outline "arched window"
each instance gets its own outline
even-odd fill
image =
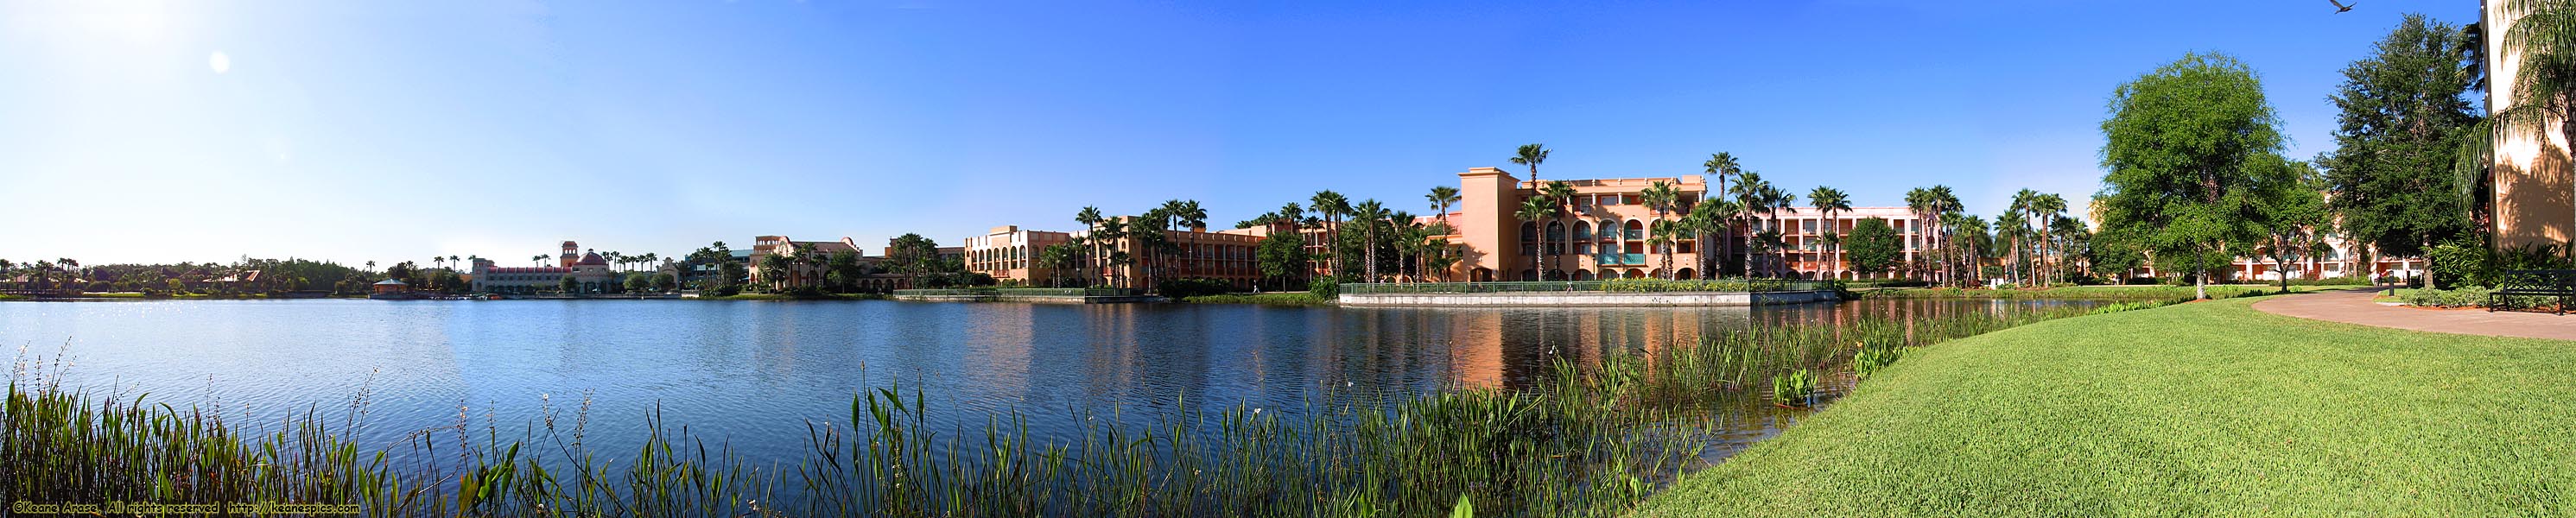
[[[1521,231],[1521,241],[1526,242],[1535,242],[1537,237],[1536,225],[1531,222],[1524,222]]]
[[[1624,226],[1625,234],[1624,238],[1630,240],[1641,240],[1647,238],[1644,234],[1644,225],[1640,221],[1631,219],[1627,221]]]
[[[1551,255],[1564,254],[1565,226],[1560,222],[1549,222],[1547,229],[1547,249],[1545,253]]]
[[[1574,239],[1579,240],[1589,240],[1592,236],[1592,225],[1587,221],[1578,221],[1575,226],[1574,235]]]

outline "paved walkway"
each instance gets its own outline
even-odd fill
[[[2542,313],[2471,310],[2425,309],[2382,305],[2372,302],[2374,290],[2350,290],[2273,297],[2253,304],[2253,308],[2270,313],[2295,317],[2380,327],[2460,334],[2576,340],[2576,313],[2561,315]]]

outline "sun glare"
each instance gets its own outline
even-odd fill
[[[231,60],[228,55],[220,51],[215,51],[208,57],[208,65],[213,72],[220,74],[227,72],[231,65]]]

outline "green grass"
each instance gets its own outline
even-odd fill
[[[2161,299],[2186,299],[2194,296],[2196,290],[2190,286],[2144,285],[2098,285],[2094,286],[2066,286],[2036,289],[1997,289],[1913,288],[1865,290],[1859,292],[1863,298],[1937,299],[2075,299],[2098,300]],[[2278,292],[2278,285],[2233,284],[2208,286],[2207,290],[2211,298],[2218,299]],[[2354,286],[2306,286],[2292,285],[2289,290],[2299,293],[2354,288]]]
[[[1641,506],[1639,516],[1775,516],[1988,515],[2029,516],[2178,515],[2564,515],[2576,510],[2576,409],[2576,342],[2423,333],[2295,319],[2254,311],[2249,300],[2224,300],[2045,322],[1923,348],[1869,379],[1836,405],[1719,466],[1688,476]]]
[[[1307,292],[1278,292],[1257,294],[1230,294],[1189,297],[1179,300],[1184,303],[1205,304],[1253,304],[1279,306],[1329,306],[1333,304],[1333,300]]]

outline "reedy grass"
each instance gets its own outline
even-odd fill
[[[506,437],[487,411],[480,427],[462,405],[455,424],[415,432],[403,440],[410,456],[362,446],[352,432],[364,423],[365,390],[338,417],[313,409],[275,423],[226,423],[220,410],[181,409],[146,398],[100,397],[60,386],[62,364],[31,373],[23,349],[0,409],[0,501],[228,503],[239,502],[354,503],[373,516],[546,515],[605,516],[1426,516],[1451,512],[1464,500],[1487,516],[1623,514],[1657,488],[1700,466],[1719,429],[1710,407],[1749,401],[1748,381],[1806,372],[1810,393],[1868,349],[1914,347],[2080,312],[2061,309],[1999,316],[1980,314],[1909,321],[1867,317],[1844,323],[1739,330],[1656,351],[1611,355],[1592,367],[1561,359],[1535,386],[1517,390],[1455,389],[1402,398],[1313,403],[1289,412],[1240,405],[1219,411],[1184,410],[1131,419],[1119,410],[1075,412],[1071,439],[1032,439],[1028,415],[1015,409],[989,415],[981,427],[932,421],[928,395],[899,384],[853,396],[848,422],[810,422],[805,458],[754,460],[649,415],[645,440],[624,449],[587,442],[588,397],[566,430],[551,402],[519,438]]]

